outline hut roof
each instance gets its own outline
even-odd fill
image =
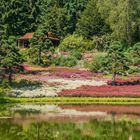
[[[34,32],[30,33],[27,33],[18,39],[19,40],[29,40],[33,38]],[[49,32],[45,35],[47,35],[48,39],[56,41],[59,41],[59,39],[54,33],[50,32]]]
[[[19,38],[19,40],[28,40],[33,38],[34,33],[26,33],[25,35]]]

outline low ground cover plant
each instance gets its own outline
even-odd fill
[[[4,81],[0,82],[0,98],[2,98],[8,95],[8,93],[10,93],[12,88],[11,87],[9,84],[8,80],[2,80]]]
[[[37,81],[33,81],[24,79],[21,79],[13,81],[12,86],[14,88],[21,88],[33,86],[40,87],[42,85],[41,82]]]
[[[140,85],[140,79],[132,80],[127,80],[117,79],[115,82],[115,87],[116,86],[120,86],[133,85]],[[108,85],[114,85],[114,84],[112,84],[112,80],[111,80],[107,82]]]
[[[64,90],[61,92],[57,94],[60,96],[65,96],[72,97],[70,96],[79,97],[140,97],[140,86],[138,85],[120,86],[115,86],[105,85],[103,86],[83,86],[76,89],[70,90]]]

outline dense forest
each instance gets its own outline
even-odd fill
[[[96,72],[103,72],[107,73],[110,72],[114,74],[114,78],[117,73],[121,73],[126,71],[131,73],[140,71],[139,67],[140,61],[140,0],[1,0],[0,5],[0,66],[8,68],[7,72],[10,76],[13,71],[13,66],[17,66],[25,61],[27,62],[44,66],[54,65],[65,66],[75,66],[81,60],[83,60],[83,54],[89,52],[94,55],[95,53],[94,61],[89,62],[84,59],[84,67],[88,67],[91,71]],[[35,32],[34,38],[30,42],[31,44],[29,50],[23,50],[16,47],[16,39],[28,32]],[[58,46],[54,46],[50,40],[44,39],[43,35],[47,32],[52,32],[56,34],[59,38],[60,42]],[[68,52],[68,54],[66,57],[63,53]],[[53,57],[55,53],[58,57]],[[129,72],[128,67],[130,67]],[[11,76],[8,78],[11,79]]]
[[[33,32],[37,30],[41,26],[45,26],[46,30],[55,32],[63,38],[69,34],[78,33],[76,34],[82,35],[87,38],[90,39],[95,36],[111,35],[112,39],[122,41],[130,45],[135,43],[140,40],[140,7],[139,0],[98,0],[68,0],[70,1],[64,0],[13,0],[11,1],[1,0],[0,5],[0,19],[1,17],[0,23],[1,31],[4,30],[7,36],[13,35],[11,36],[18,36],[23,34],[27,32]]]

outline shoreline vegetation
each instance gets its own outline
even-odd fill
[[[93,97],[50,97],[34,98],[23,98],[9,97],[5,97],[0,99],[0,103],[6,104],[7,103],[15,103],[28,104],[32,103],[39,104],[71,104],[78,105],[83,104],[88,105],[93,104],[97,105],[95,104],[104,105],[140,105],[140,98],[120,97],[122,98],[118,97],[95,97],[97,98]]]

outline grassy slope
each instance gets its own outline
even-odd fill
[[[106,98],[101,97],[97,98],[87,97],[55,97],[33,98],[13,98],[5,97],[7,98],[0,99],[0,103],[18,103],[25,104],[30,103],[43,104],[47,103],[45,104],[102,104],[119,105],[140,105],[140,98],[134,98],[124,97],[121,98],[117,97],[119,98],[113,97],[104,97]]]

